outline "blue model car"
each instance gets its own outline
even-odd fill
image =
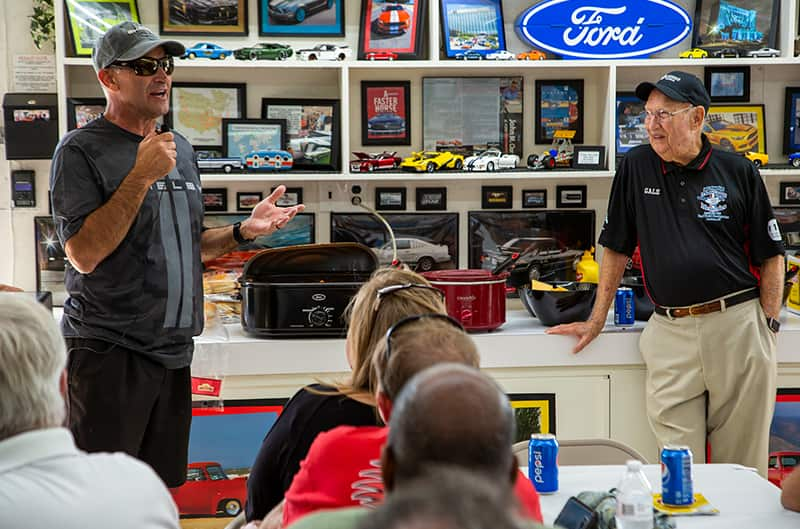
[[[794,167],[800,167],[800,152],[794,152],[789,155],[789,160],[790,164]]]
[[[200,42],[191,47],[187,48],[185,54],[180,57],[184,58],[193,59],[197,58],[224,59],[228,56],[233,54],[232,50],[224,48],[216,44],[205,42]]]
[[[274,22],[286,24],[290,24],[301,23],[309,16],[320,11],[330,9],[333,5],[333,0],[270,0],[268,10],[269,16]]]
[[[396,134],[405,132],[406,122],[402,117],[392,113],[380,113],[369,119],[367,123],[368,132],[375,135],[386,134]]]
[[[477,51],[473,50],[466,50],[466,51],[458,53],[454,56],[458,60],[483,60],[483,55]]]

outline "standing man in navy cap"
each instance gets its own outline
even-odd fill
[[[600,334],[629,256],[639,244],[645,288],[657,307],[640,339],[640,349],[647,368],[646,403],[651,426],[660,445],[673,444],[689,445],[697,462],[704,462],[708,440],[714,462],[738,463],[756,468],[766,476],[769,431],[776,392],[776,344],[783,287],[784,265],[781,237],[765,187],[755,166],[742,156],[713,149],[702,130],[710,99],[701,81],[691,74],[673,70],[654,83],[639,83],[635,94],[645,102],[646,124],[650,144],[631,149],[619,166],[612,187],[607,216],[599,241],[605,247],[596,302],[588,321],[554,327],[549,333],[577,335],[576,353]]]
[[[68,347],[69,423],[78,446],[87,451],[124,451],[150,464],[170,488],[185,482],[191,408],[190,377],[193,340],[203,329],[202,263],[244,242],[283,227],[303,206],[283,208],[274,205],[286,189],[282,186],[256,206],[248,220],[230,226],[204,230],[200,179],[192,146],[179,134],[157,129],[157,120],[168,112],[174,57],[184,54],[184,46],[178,42],[161,40],[144,26],[125,21],[109,29],[94,45],[93,63],[108,103],[104,115],[63,137],[54,155],[50,179],[53,215],[69,262],[65,280],[67,294],[61,327]]]

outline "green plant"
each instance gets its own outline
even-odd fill
[[[30,25],[31,35],[34,43],[37,49],[41,49],[44,44],[54,41],[55,26],[53,0],[33,0],[33,13],[30,17],[31,21]]]

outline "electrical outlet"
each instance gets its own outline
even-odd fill
[[[356,195],[361,197],[362,201],[366,200],[366,191],[367,185],[363,182],[339,181],[334,182],[319,182],[319,211],[352,211],[361,209],[352,204],[352,198]],[[354,191],[360,191],[359,193],[354,193]]]

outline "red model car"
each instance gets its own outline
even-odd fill
[[[229,516],[237,516],[241,511],[247,496],[245,477],[229,478],[218,462],[195,462],[188,465],[186,482],[180,487],[171,488],[170,491],[181,515],[207,515],[214,516],[218,514]]]
[[[768,480],[780,488],[782,480],[786,478],[796,467],[800,461],[800,452],[796,451],[777,451],[769,454],[768,473]]]
[[[398,59],[398,54],[392,51],[388,50],[378,50],[367,52],[364,56],[366,60],[388,60],[390,61]]]
[[[371,172],[377,169],[394,169],[398,168],[402,160],[395,152],[389,152],[385,151],[381,153],[375,153],[353,152],[353,155],[358,159],[350,161],[350,167],[352,172]]]

